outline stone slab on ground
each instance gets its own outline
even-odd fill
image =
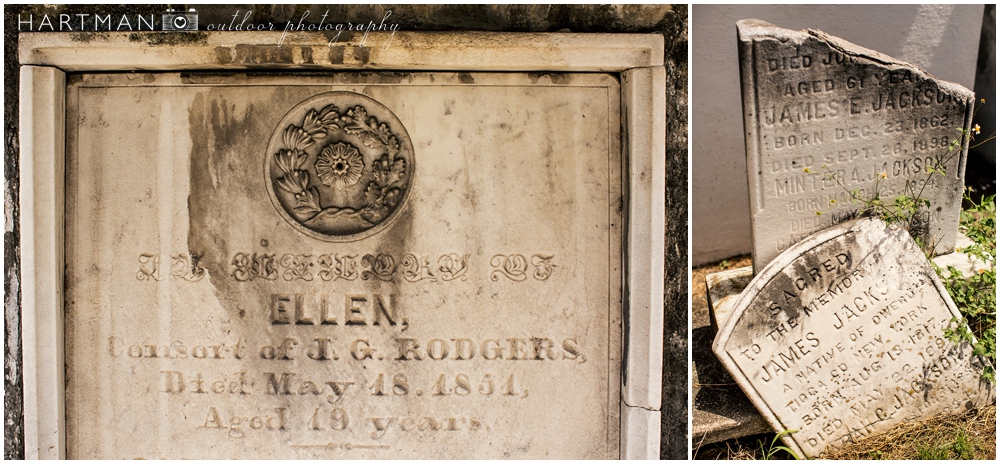
[[[713,335],[718,332],[719,327],[724,324],[739,296],[749,284],[753,277],[752,267],[743,267],[707,275],[706,277],[707,301]]]
[[[852,218],[860,205],[849,201],[853,190],[863,199],[873,199],[876,193],[886,200],[917,191],[932,203],[921,215],[919,228],[925,243],[935,243],[938,255],[953,250],[962,195],[969,130],[974,106],[972,92],[959,85],[934,78],[914,66],[816,30],[792,31],[756,19],[737,22],[744,116],[746,157],[750,194],[754,268],[756,273],[788,247],[815,232]],[[928,173],[928,169],[942,169],[945,175]]]
[[[889,227],[876,218],[848,222],[815,234],[782,254],[755,277],[714,339],[713,351],[775,431],[797,430],[782,439],[800,456],[814,457],[831,447],[888,429],[902,422],[963,410],[993,401],[994,387],[980,378],[984,361],[972,355],[968,344],[955,345],[942,337],[943,328],[960,315],[922,253],[905,230]]]
[[[969,276],[975,273],[988,269],[988,266],[983,262],[962,251],[963,248],[973,245],[973,241],[960,230],[956,238],[955,251],[951,253],[936,256],[931,260],[938,266],[946,269],[950,266],[954,267],[964,275]]]
[[[691,373],[692,379],[692,403],[691,432],[692,448],[696,449],[702,445],[769,431],[772,429],[710,350],[713,332],[708,325],[693,328]]]
[[[711,351],[711,344],[715,334],[708,298],[704,283],[706,275],[718,269],[705,266],[694,270],[692,277],[694,288],[692,296],[692,322],[693,328],[691,344],[692,356],[691,372],[692,388],[691,446],[693,450],[711,443],[752,434],[770,431],[770,427]],[[717,273],[712,282],[720,282],[729,287],[742,289],[750,280],[746,279],[741,283],[729,283],[717,277],[721,275],[740,275],[740,269],[749,269],[749,267],[739,267],[731,270]],[[750,263],[750,257],[725,260],[726,265],[745,266]],[[735,291],[731,296],[738,296],[740,291]]]

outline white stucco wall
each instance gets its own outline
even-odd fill
[[[757,18],[788,29],[818,29],[856,44],[914,64],[938,78],[956,82],[968,88],[973,88],[984,5],[693,5],[691,13],[692,64],[691,68],[692,148],[692,261],[696,265],[750,252],[751,238],[735,22],[741,19]]]

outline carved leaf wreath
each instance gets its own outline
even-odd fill
[[[358,135],[364,144],[371,148],[383,148],[387,152],[374,162],[372,167],[373,181],[368,184],[365,194],[366,205],[360,212],[361,217],[374,224],[383,220],[402,198],[402,188],[405,183],[406,169],[406,160],[397,156],[400,146],[398,140],[384,123],[380,124],[376,118],[368,116],[366,110],[360,106],[356,106],[341,117],[346,133]]]
[[[275,154],[276,164],[283,174],[274,181],[277,187],[293,195],[296,201],[294,211],[303,215],[313,215],[322,211],[317,189],[309,186],[309,173],[304,168],[307,156],[305,149],[313,145],[317,140],[326,138],[330,130],[341,129],[346,133],[358,136],[362,143],[370,148],[381,148],[386,151],[373,163],[373,181],[368,184],[365,193],[366,206],[360,210],[361,217],[374,224],[382,221],[401,200],[406,178],[407,167],[405,158],[397,158],[400,146],[398,139],[393,135],[387,125],[368,115],[364,106],[356,106],[341,114],[335,105],[329,105],[318,111],[312,109],[307,112],[301,126],[289,125],[283,133],[283,148]]]
[[[296,213],[307,216],[313,216],[323,209],[319,202],[319,194],[315,187],[309,187],[309,173],[304,168],[308,156],[304,150],[314,144],[316,139],[326,138],[328,130],[339,128],[337,121],[339,117],[338,109],[333,105],[328,105],[318,112],[314,109],[309,110],[304,118],[302,126],[290,125],[284,131],[282,140],[284,148],[278,151],[275,155],[276,163],[282,174],[274,183],[277,187],[293,195],[296,201],[293,209]]]

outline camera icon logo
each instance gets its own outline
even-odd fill
[[[196,10],[192,8],[186,12],[169,9],[162,14],[162,30],[167,31],[198,31],[198,14]]]

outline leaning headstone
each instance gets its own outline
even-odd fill
[[[795,431],[782,438],[799,456],[811,457],[905,422],[988,404],[992,400],[994,387],[981,379],[984,360],[973,356],[969,345],[952,343],[942,333],[959,313],[918,246],[905,230],[887,226],[879,219],[862,219],[844,223],[815,234],[785,251],[754,278],[722,325],[711,348],[775,431]]]
[[[852,218],[861,205],[849,201],[853,190],[863,199],[872,199],[877,192],[884,200],[915,192],[931,201],[931,206],[920,212],[917,228],[926,243],[934,243],[937,254],[953,251],[963,189],[968,131],[973,110],[973,93],[959,85],[934,78],[914,66],[815,30],[791,31],[757,20],[744,20],[737,23],[753,241],[753,260],[756,273],[784,250],[814,232]],[[943,170],[944,175],[928,173],[932,169]]]

